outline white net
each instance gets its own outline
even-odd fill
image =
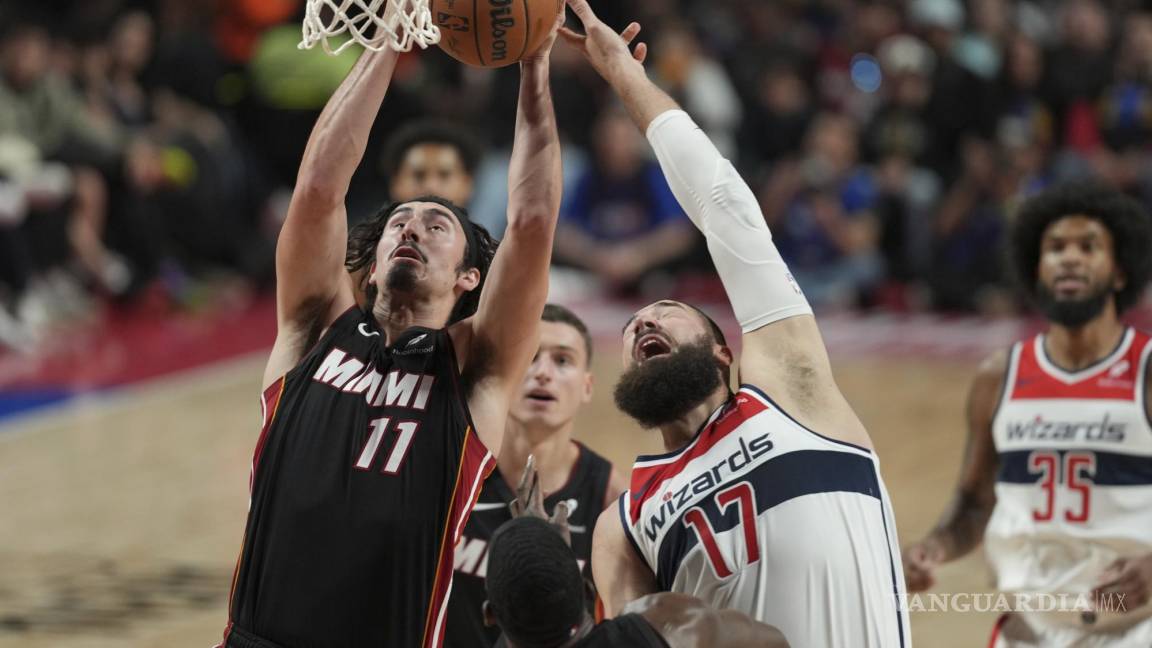
[[[427,0],[307,0],[305,17],[303,23],[301,49],[310,49],[319,42],[328,55],[336,55],[357,43],[375,51],[390,48],[397,51],[409,51],[414,43],[423,48],[440,41],[440,31],[433,23]],[[349,38],[333,46],[330,40],[345,36]]]

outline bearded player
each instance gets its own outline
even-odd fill
[[[932,587],[937,565],[965,556],[982,542],[1001,591],[1022,594],[1067,594],[1065,610],[1032,611],[1043,606],[1026,604],[999,619],[990,647],[1017,648],[1038,646],[1121,647],[1152,646],[1152,475],[1152,435],[1147,382],[1150,335],[1122,324],[1118,315],[1138,301],[1152,273],[1152,220],[1139,204],[1117,192],[1089,182],[1055,187],[1023,204],[1012,231],[1013,269],[1048,323],[1045,331],[985,360],[972,383],[968,401],[969,443],[953,503],[930,534],[904,551],[909,590],[918,591]]]
[[[225,644],[230,647],[439,646],[442,640],[455,545],[503,437],[506,415],[536,348],[537,329],[547,292],[549,258],[561,195],[560,152],[549,87],[548,58],[554,35],[520,63],[521,81],[515,140],[510,166],[508,228],[499,252],[484,230],[468,220],[465,210],[443,197],[430,196],[388,206],[348,235],[344,198],[399,56],[394,51],[365,52],[323,111],[309,139],[277,250],[277,337],[264,375],[264,425],[254,456],[249,517],[233,589]],[[356,304],[349,272],[368,265],[367,302]]]
[[[456,574],[449,604],[445,646],[449,648],[479,648],[496,644],[500,629],[486,624],[481,610],[486,597],[485,581],[490,565],[490,542],[496,530],[513,517],[509,506],[516,498],[515,485],[524,482],[529,456],[532,460],[532,478],[543,495],[540,505],[551,516],[560,506],[571,534],[571,550],[579,561],[583,577],[590,580],[592,536],[599,514],[627,488],[623,476],[613,470],[611,462],[572,438],[577,414],[592,399],[593,381],[590,365],[593,349],[591,336],[585,323],[568,308],[548,303],[542,315],[538,349],[510,411],[496,469],[486,481],[455,553]],[[594,607],[593,601],[586,601],[586,607]]]
[[[692,119],[648,79],[624,40],[597,19],[585,0],[569,0],[587,35],[562,31],[617,93],[637,126],[645,132],[680,205],[703,233],[742,330],[741,390],[731,394],[727,380],[734,358],[719,328],[697,308],[676,301],[660,301],[638,311],[623,329],[625,372],[614,393],[618,406],[646,428],[660,430],[667,453],[637,459],[628,492],[599,520],[593,547],[594,577],[610,614],[618,614],[628,602],[658,590],[688,594],[718,608],[733,608],[778,628],[794,646],[893,648],[909,645],[908,620],[899,603],[903,579],[892,514],[869,435],[837,387],[812,310],[781,259],[753,193]]]

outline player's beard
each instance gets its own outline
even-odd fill
[[[414,268],[411,264],[405,263],[400,263],[391,267],[386,275],[384,284],[387,291],[405,293],[411,292],[416,288],[417,282],[417,276]]]
[[[1044,284],[1037,283],[1037,303],[1044,316],[1052,322],[1070,329],[1081,328],[1101,314],[1107,305],[1109,298],[1113,296],[1113,280],[1111,276],[1105,281],[1093,287],[1092,291],[1083,297],[1072,299],[1061,299]]]
[[[634,419],[644,428],[654,428],[681,418],[705,400],[722,385],[720,366],[713,353],[713,342],[705,335],[695,342],[686,344],[667,354],[633,365],[622,374],[614,390],[615,403],[619,409]]]

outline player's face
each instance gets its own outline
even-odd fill
[[[1098,220],[1082,215],[1073,215],[1058,220],[1048,226],[1041,239],[1038,275],[1042,288],[1055,302],[1071,302],[1091,299],[1103,293],[1110,293],[1123,287],[1124,279],[1115,262],[1113,239],[1108,229]]]
[[[460,268],[466,246],[466,237],[458,220],[445,206],[432,202],[411,202],[398,207],[387,222],[376,252],[376,262],[373,279],[383,295],[396,292],[432,295],[445,295],[454,300],[456,289],[467,290],[474,288],[480,276],[475,268],[461,273]]]
[[[645,307],[635,313],[625,326],[623,333],[623,363],[625,368],[648,361],[653,358],[670,353],[683,344],[696,342],[702,337],[710,337],[711,333],[698,313],[686,305],[670,300],[663,300]]]
[[[391,181],[390,192],[394,200],[409,200],[422,196],[433,195],[443,197],[459,205],[466,205],[471,198],[473,182],[456,147],[444,144],[421,144],[409,148],[399,166],[395,176]]]
[[[589,402],[592,395],[592,377],[589,371],[587,354],[583,337],[576,329],[565,323],[542,321],[540,325],[540,347],[526,375],[519,394],[510,411],[511,418],[521,424],[537,424],[552,429],[560,427],[572,420],[581,406]]]

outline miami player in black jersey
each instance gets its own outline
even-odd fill
[[[562,537],[562,520],[553,519],[551,523],[534,516],[523,516],[506,523],[497,530],[491,541],[487,588],[489,598],[484,607],[485,619],[504,633],[499,645],[509,648],[788,648],[788,642],[776,628],[756,621],[739,611],[711,609],[694,597],[673,593],[652,594],[634,601],[613,619],[596,624],[582,604],[584,582],[572,551]]]
[[[623,477],[612,469],[611,462],[572,439],[575,415],[592,397],[592,342],[587,327],[575,314],[560,305],[546,305],[541,321],[539,349],[522,383],[518,397],[510,410],[497,468],[486,481],[456,550],[454,582],[449,604],[445,646],[449,648],[480,648],[494,645],[499,636],[498,629],[485,625],[481,611],[486,595],[484,581],[488,566],[488,546],[493,533],[513,516],[508,506],[517,496],[513,485],[522,483],[530,456],[544,497],[543,505],[550,513],[560,506],[565,507],[571,533],[571,545],[586,578],[591,579],[591,539],[597,517],[626,488]]]
[[[264,421],[253,461],[250,510],[230,601],[225,643],[230,648],[385,646],[392,648],[427,648],[441,645],[456,542],[503,439],[506,416],[537,346],[537,331],[548,288],[548,269],[561,192],[560,151],[549,87],[548,59],[554,35],[520,63],[521,84],[514,146],[510,163],[508,228],[498,254],[492,239],[450,200],[433,196],[388,206],[349,233],[343,201],[399,56],[393,51],[365,52],[322,112],[308,143],[277,249],[277,337],[264,375]],[[356,303],[348,271],[369,266],[366,303]]]

